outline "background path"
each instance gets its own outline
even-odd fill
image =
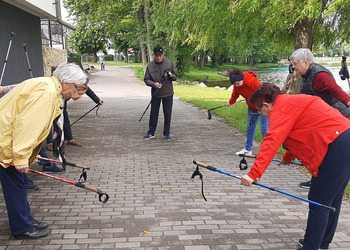
[[[83,147],[66,146],[67,160],[91,167],[88,173],[87,185],[99,188],[109,194],[110,200],[105,204],[100,203],[96,194],[68,184],[30,173],[30,177],[39,185],[40,189],[28,195],[34,217],[38,220],[44,220],[50,223],[51,236],[38,240],[11,240],[7,215],[2,193],[0,197],[0,250],[19,249],[161,249],[191,250],[240,249],[296,249],[297,242],[303,235],[306,223],[308,204],[300,201],[256,186],[250,188],[239,186],[239,180],[201,168],[204,179],[204,190],[207,202],[201,197],[201,182],[198,176],[193,180],[191,176],[195,168],[191,161],[197,160],[240,176],[248,171],[240,171],[238,166],[241,159],[233,154],[244,146],[245,136],[218,117],[213,115],[212,121],[207,119],[207,111],[196,108],[175,98],[171,131],[172,141],[164,141],[162,136],[163,120],[161,115],[155,139],[146,141],[142,139],[148,129],[149,110],[141,122],[137,122],[150,101],[150,89],[135,78],[133,71],[125,68],[108,67],[106,71],[91,74],[90,86],[105,103],[100,109],[97,117],[93,111],[77,123],[72,128],[76,140],[84,144]],[[299,182],[308,180],[309,176],[294,166],[278,166],[273,162],[262,178],[261,183],[307,198],[307,190],[298,187]],[[344,201],[338,228],[331,249],[350,249],[350,201]],[[76,102],[70,101],[68,107],[71,123],[96,105],[85,95],[82,100]],[[82,170],[67,167],[67,172],[59,176],[76,182]],[[42,171],[36,162],[32,168]],[[258,149],[258,145],[254,145],[254,154]],[[248,159],[248,165],[251,166],[253,161]]]

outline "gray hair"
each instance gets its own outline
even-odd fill
[[[310,49],[306,48],[302,48],[295,50],[292,54],[290,58],[291,59],[295,58],[301,63],[305,61],[309,62],[310,64],[314,63],[314,57]]]
[[[63,62],[57,67],[53,73],[53,75],[58,77],[61,83],[63,82],[70,83],[74,83],[78,85],[81,85],[87,82],[88,78],[87,74],[76,64],[75,63],[71,63]]]

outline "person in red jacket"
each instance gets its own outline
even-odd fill
[[[268,119],[260,115],[257,111],[256,107],[249,102],[249,97],[261,84],[258,79],[256,74],[253,72],[246,72],[244,73],[241,69],[233,68],[229,73],[229,77],[231,82],[234,86],[231,97],[226,106],[229,106],[235,103],[237,99],[240,95],[244,97],[248,106],[247,133],[247,138],[245,146],[241,151],[236,152],[236,155],[246,154],[251,155],[252,153],[252,147],[254,139],[255,132],[259,117],[260,118],[261,133],[263,138],[268,130]]]
[[[301,94],[297,95],[284,95],[278,87],[270,83],[266,83],[250,96],[250,102],[260,110],[261,114],[269,118],[269,129],[262,143],[257,157],[249,173],[241,177],[241,185],[251,186],[254,181],[259,181],[283,142],[287,149],[280,164],[286,164],[296,158],[308,169],[312,176],[311,184],[308,198],[313,201],[336,208],[335,213],[310,203],[306,231],[303,239],[299,241],[300,249],[328,249],[336,230],[342,199],[350,178],[350,156],[348,152],[350,145],[350,121],[337,110],[328,105],[319,97]]]

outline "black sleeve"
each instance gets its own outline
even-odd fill
[[[88,91],[87,89],[86,94],[87,95],[97,104],[100,102],[100,98],[88,87]]]

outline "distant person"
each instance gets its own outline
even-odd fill
[[[293,67],[297,74],[303,76],[301,92],[303,94],[318,96],[328,104],[341,112],[346,118],[350,119],[350,96],[345,92],[341,88],[336,82],[331,72],[324,67],[314,62],[314,58],[312,53],[309,49],[305,48],[301,48],[293,52],[290,58]],[[306,182],[301,182],[299,185],[304,188],[309,188],[311,184],[311,180]]]
[[[40,222],[35,220],[30,211],[30,206],[27,199],[27,187],[26,174],[29,170],[29,165],[33,162],[49,132],[55,118],[60,116],[62,112],[62,97],[67,98],[79,99],[81,97],[78,92],[80,90],[86,90],[87,76],[77,64],[67,63],[61,63],[54,72],[52,77],[41,77],[28,79],[20,84],[0,99],[0,160],[5,163],[0,163],[0,179],[8,214],[11,232],[16,238],[33,239],[45,237],[50,234],[46,230],[49,225],[45,222]],[[8,165],[7,163],[15,165],[15,167]]]
[[[106,64],[105,60],[103,56],[100,56],[99,59],[99,63],[101,67],[101,71],[104,71],[105,69],[105,64]]]
[[[259,118],[260,116],[260,122],[261,132],[263,139],[268,129],[268,118],[260,115],[257,111],[256,107],[250,103],[249,98],[254,91],[262,85],[254,72],[244,72],[237,68],[233,68],[229,73],[229,78],[234,87],[232,93],[231,97],[227,105],[228,106],[234,104],[240,95],[244,97],[248,106],[247,131],[247,139],[245,144],[245,148],[237,152],[236,151],[236,155],[252,155],[252,147],[254,139],[255,132]]]
[[[170,132],[170,128],[172,112],[174,90],[173,92],[173,85],[172,81],[176,81],[177,77],[172,61],[164,57],[164,52],[162,47],[158,46],[154,48],[154,60],[149,63],[146,70],[144,78],[146,85],[152,87],[151,92],[152,97],[151,104],[151,110],[149,124],[149,129],[147,133],[143,138],[147,140],[155,137],[155,133],[157,126],[160,106],[161,102],[163,106],[164,122],[164,128],[163,132],[164,140],[171,141]]]
[[[350,143],[350,121],[333,108],[328,105],[318,97],[306,95],[285,95],[276,85],[266,83],[250,96],[250,102],[260,110],[261,114],[269,118],[269,129],[261,145],[259,152],[249,173],[241,177],[241,184],[245,186],[252,186],[254,181],[259,182],[283,142],[288,149],[285,153],[279,165],[286,164],[296,158],[300,160],[310,173],[312,178],[308,199],[321,204],[335,208],[335,212],[310,203],[306,229],[303,239],[299,240],[299,249],[308,250],[328,249],[336,230],[344,192],[349,182],[350,174],[350,157],[349,153]]]

